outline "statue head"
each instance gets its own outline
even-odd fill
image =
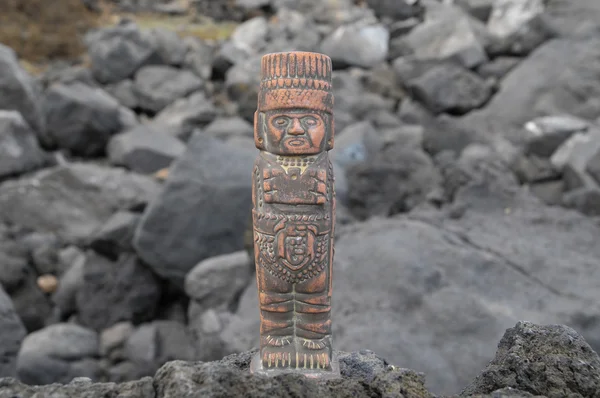
[[[258,108],[255,114],[255,144],[257,148],[279,155],[313,155],[333,148],[334,123],[333,116],[333,97],[331,83],[331,58],[321,54],[304,52],[266,54],[262,59],[262,76],[258,101]]]

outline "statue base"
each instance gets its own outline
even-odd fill
[[[331,370],[317,369],[293,368],[279,368],[267,369],[263,367],[262,359],[259,352],[254,355],[251,361],[250,367],[250,371],[252,374],[256,374],[268,376],[275,376],[285,374],[297,374],[302,375],[308,378],[326,380],[339,379],[342,377],[340,371],[339,363],[336,352],[332,353],[331,365]]]

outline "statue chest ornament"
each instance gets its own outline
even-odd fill
[[[303,157],[297,156],[290,157],[278,156],[274,162],[267,159],[268,166],[263,167],[262,180],[262,190],[265,203],[296,205],[324,205],[327,201],[327,169],[318,165],[323,161],[316,156]],[[269,154],[262,154],[266,159]]]
[[[329,245],[330,236],[329,231],[320,232],[318,223],[312,224],[302,221],[292,221],[283,218],[274,228],[274,234],[256,233],[255,237],[260,253],[258,265],[264,267],[272,275],[289,283],[301,283],[320,274],[325,269]]]

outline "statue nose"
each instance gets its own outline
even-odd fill
[[[304,129],[301,124],[299,119],[298,118],[294,118],[291,125],[288,130],[288,133],[294,135],[301,135],[305,133]]]

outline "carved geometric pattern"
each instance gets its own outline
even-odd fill
[[[316,156],[277,156],[277,163],[284,169],[286,173],[289,173],[289,169],[294,168],[299,168],[302,175],[308,167],[313,163],[314,163],[317,158]]]
[[[260,182],[260,177],[259,179],[260,173],[260,169],[257,167],[255,167],[254,172],[254,177],[256,188],[257,204],[259,208],[262,208],[263,204],[263,196],[262,185]]]
[[[324,214],[309,214],[311,215],[303,214],[277,214],[258,212],[253,210],[253,213],[256,220],[260,220],[264,219],[269,220],[285,220],[293,222],[294,221],[311,221],[328,220],[332,217],[328,213]]]
[[[295,53],[288,53],[286,54],[270,54],[263,57],[261,63],[263,74],[261,82],[261,89],[275,89],[279,88],[288,89],[292,88],[326,90],[331,90],[332,66],[330,58],[321,54],[304,54],[298,57]]]
[[[301,269],[294,270],[286,266],[282,258],[278,256],[277,240],[275,235],[271,235],[260,233],[255,230],[254,233],[259,252],[259,266],[263,267],[272,275],[289,283],[300,283],[317,276],[325,270],[329,254],[329,249],[330,235],[327,234],[316,237],[316,249],[315,258],[311,261],[307,262]]]

